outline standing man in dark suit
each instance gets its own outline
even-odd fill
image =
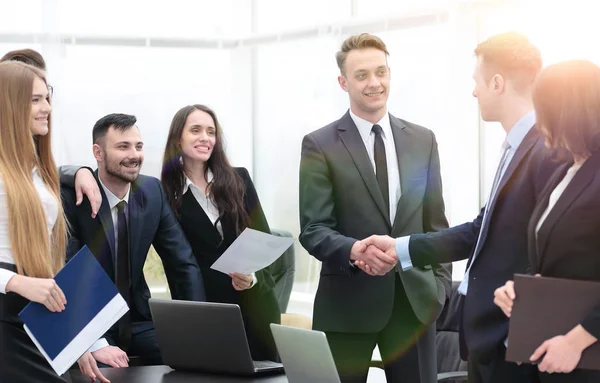
[[[338,79],[340,85],[350,96],[350,110],[340,119],[303,137],[300,171],[300,241],[308,252],[322,262],[320,281],[315,300],[313,321],[315,330],[325,330],[342,382],[365,382],[374,346],[379,345],[388,382],[422,382],[419,367],[419,357],[435,360],[434,337],[420,337],[425,332],[431,336],[431,322],[435,320],[445,301],[450,281],[450,271],[438,265],[416,268],[407,272],[395,272],[396,258],[388,256],[374,247],[368,248],[360,241],[373,234],[400,235],[441,230],[448,226],[444,211],[437,145],[433,132],[390,115],[386,109],[390,82],[390,70],[387,64],[388,51],[382,40],[367,33],[347,38],[336,57],[341,73]],[[368,275],[352,264],[362,259],[374,269],[376,276]]]
[[[530,382],[536,371],[530,366],[505,362],[505,342],[508,332],[508,320],[493,302],[494,292],[516,273],[525,273],[528,269],[527,225],[541,192],[558,163],[552,161],[542,139],[534,126],[536,120],[531,95],[534,81],[542,65],[540,53],[525,36],[515,33],[506,33],[491,37],[477,46],[475,53],[478,60],[474,74],[475,86],[473,96],[477,98],[483,120],[500,122],[507,134],[503,147],[503,152],[488,201],[475,220],[437,233],[418,234],[396,239],[376,237],[364,241],[380,248],[390,255],[398,255],[403,270],[439,262],[450,262],[469,258],[465,275],[458,292],[463,295],[461,338],[461,355],[469,360],[469,382],[502,383]]]
[[[70,234],[67,258],[71,258],[83,245],[87,245],[113,281],[129,305],[130,311],[90,349],[93,359],[114,367],[127,367],[127,354],[140,356],[145,364],[161,364],[161,358],[148,303],[150,292],[143,274],[143,268],[150,246],[153,245],[162,259],[172,296],[176,299],[189,300],[206,300],[199,268],[186,239],[170,208],[158,179],[139,174],[143,159],[143,142],[134,116],[122,114],[110,114],[97,121],[93,129],[93,152],[98,164],[96,175],[98,185],[102,193],[102,202],[97,216],[92,219],[90,203],[83,203],[77,206],[75,190],[68,188],[62,188],[63,205],[70,227]],[[87,352],[83,358],[87,364],[80,363],[83,369],[89,368],[90,357]]]

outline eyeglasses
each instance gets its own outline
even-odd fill
[[[51,98],[52,98],[54,93],[54,89],[52,85],[48,84],[47,86],[48,90],[48,97]]]

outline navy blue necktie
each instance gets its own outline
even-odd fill
[[[123,297],[130,309],[118,322],[119,333],[118,338],[118,345],[122,350],[127,351],[130,346],[132,334],[131,323],[131,314],[132,305],[131,298],[130,267],[129,244],[129,239],[125,208],[127,203],[121,200],[117,206],[118,213],[117,226],[117,249],[116,272],[116,285],[119,292]]]

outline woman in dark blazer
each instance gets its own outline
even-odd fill
[[[253,275],[234,274],[226,275],[210,268],[246,227],[267,233],[271,233],[250,175],[245,168],[233,168],[229,163],[224,150],[221,128],[214,112],[204,105],[190,105],[179,110],[172,120],[164,155],[161,176],[161,181],[170,205],[176,214],[196,257],[202,272],[207,301],[238,304],[241,308],[253,360],[278,360],[277,352],[269,327],[269,323],[280,323],[281,314],[273,291],[274,280],[266,268]]]
[[[533,96],[539,129],[545,140],[547,146],[556,150],[557,155],[573,161],[560,167],[551,177],[530,220],[529,229],[529,257],[532,273],[544,276],[577,280],[600,281],[600,68],[589,61],[577,60],[552,65],[543,70],[538,77]],[[532,354],[531,361],[541,359],[538,366],[540,382],[600,382],[600,372],[576,369],[583,350],[597,341],[600,336],[600,301],[597,307],[578,325],[565,334],[548,339]],[[496,290],[494,302],[510,317],[515,295],[513,281],[508,281],[506,285]]]

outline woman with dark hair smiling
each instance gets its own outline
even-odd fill
[[[250,175],[245,168],[233,168],[228,161],[224,148],[221,128],[214,111],[203,105],[190,105],[179,110],[172,120],[163,159],[161,181],[168,200],[182,227],[197,259],[203,275],[207,301],[229,303],[240,305],[251,351],[254,360],[278,360],[277,353],[269,327],[269,323],[280,323],[281,314],[273,290],[274,280],[266,268],[253,275],[234,274],[228,275],[209,268],[247,227],[264,232],[271,233]]]
[[[542,71],[536,81],[533,98],[537,119],[537,125],[548,147],[554,149],[559,157],[573,160],[557,169],[550,179],[532,215],[529,226],[529,256],[532,272],[543,276],[577,280],[600,281],[600,67],[588,61],[574,60],[551,65]],[[532,361],[539,360],[540,382],[600,382],[600,371],[593,371],[577,369],[583,350],[596,342],[600,336],[600,301],[583,321],[565,334],[546,340],[531,356]],[[494,302],[510,317],[515,294],[513,281],[509,281],[496,290]]]

